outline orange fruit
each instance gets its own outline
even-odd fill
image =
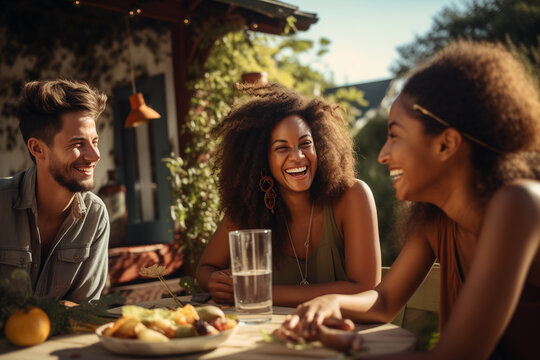
[[[18,310],[11,314],[6,323],[4,331],[6,337],[13,345],[20,346],[29,346],[38,344],[46,340],[49,335],[51,326],[48,315],[41,309],[37,307],[29,306]]]

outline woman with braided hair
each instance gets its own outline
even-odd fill
[[[267,228],[272,230],[273,278],[273,301],[274,305],[293,306],[320,295],[331,293],[350,294],[374,288],[380,280],[381,261],[374,199],[368,186],[355,178],[354,169],[355,161],[352,143],[339,107],[320,99],[308,99],[278,84],[242,84],[238,88],[257,98],[234,108],[213,133],[219,138],[216,154],[216,167],[219,172],[219,188],[224,218],[205,249],[198,266],[196,276],[202,288],[208,290],[215,301],[221,303],[234,303],[229,253],[228,231],[255,228]]]
[[[459,41],[447,46],[432,59],[412,73],[390,111],[387,140],[379,154],[379,162],[387,166],[399,201],[411,201],[402,217],[402,233],[406,242],[398,257],[380,284],[373,290],[353,295],[326,295],[302,304],[280,329],[281,336],[315,337],[327,321],[335,324],[344,316],[359,322],[388,322],[396,315],[421,283],[436,259],[440,262],[440,341],[430,352],[393,355],[385,358],[418,359],[537,359],[540,353],[538,334],[540,310],[540,101],[538,92],[520,63],[500,45]]]

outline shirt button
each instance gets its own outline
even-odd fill
[[[38,264],[34,264],[33,266],[35,270],[36,269],[38,268]]]
[[[20,257],[19,262],[22,266],[25,262],[23,257]]]
[[[76,260],[79,259],[79,255],[75,255],[72,257]]]

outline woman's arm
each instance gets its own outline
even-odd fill
[[[372,289],[380,283],[381,277],[381,256],[376,207],[374,198],[370,189],[366,183],[356,179],[354,186],[347,190],[336,205],[336,221],[340,227],[343,235],[345,248],[345,262],[347,277],[356,285],[353,293],[357,293],[363,291]]]
[[[206,247],[199,262],[196,273],[196,277],[199,284],[203,289],[209,291],[214,301],[218,303],[234,303],[234,296],[232,275],[230,269],[230,258],[228,232],[239,228],[230,220],[230,218],[226,215],[216,230]]]
[[[372,193],[367,185],[357,179],[353,186],[344,192],[334,207],[334,217],[341,234],[344,238],[345,268],[349,281],[340,281],[328,283],[312,284],[307,286],[299,285],[273,285],[273,302],[278,305],[285,306],[295,306],[318,296],[331,293],[352,294],[372,289],[380,282],[381,270],[381,258],[378,231],[376,208]]]
[[[346,317],[359,322],[389,322],[397,314],[421,283],[429,271],[435,259],[431,246],[426,238],[421,236],[412,236],[408,240],[394,263],[379,285],[375,289],[366,291],[355,295],[342,295],[334,294],[318,297],[299,306],[295,314],[284,325],[287,329],[292,329],[306,337],[313,336],[317,333],[319,325],[330,319]]]
[[[464,286],[450,317],[442,333],[441,339],[432,352],[433,358],[472,359],[488,358],[508,325],[516,307],[529,273],[529,281],[539,282],[538,272],[530,272],[531,266],[540,267],[539,251],[540,241],[540,183],[531,181],[524,181],[502,188],[496,193],[488,205],[478,241],[476,252]]]

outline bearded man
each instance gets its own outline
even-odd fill
[[[98,299],[106,283],[108,267],[109,218],[104,203],[90,191],[95,186],[94,171],[100,158],[96,120],[105,108],[107,97],[85,83],[61,80],[30,82],[24,85],[19,103],[19,128],[34,164],[26,170],[12,177],[0,179],[0,279],[8,278],[15,269],[25,269],[29,275],[34,294],[52,296],[70,303],[79,303],[86,299]]]

